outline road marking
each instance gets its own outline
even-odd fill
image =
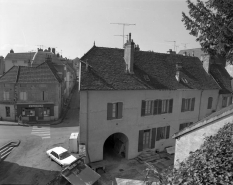
[[[40,136],[43,138],[41,139],[46,139],[50,138],[50,127],[40,127],[34,126],[33,125],[31,134],[34,135]]]

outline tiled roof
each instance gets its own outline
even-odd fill
[[[194,51],[194,56],[199,58],[200,59],[203,54],[206,54],[200,49],[202,48],[194,48],[192,49],[180,50],[178,54],[179,54],[183,55],[185,51],[186,52],[188,57],[189,55],[192,56]]]
[[[44,62],[45,62],[46,59],[48,55],[50,55],[52,59],[53,62],[58,60],[57,56],[55,55],[51,52],[38,51],[35,55],[35,58],[34,56],[32,66],[35,67],[39,65]]]
[[[164,54],[151,52],[139,51],[135,51],[134,56],[134,74],[129,74],[125,72],[124,49],[98,47],[94,46],[80,59],[85,62],[87,60],[90,66],[88,71],[86,71],[86,67],[84,63],[82,63],[81,82],[81,90],[138,90],[161,89],[165,90],[188,89],[219,89],[219,87],[212,77],[206,73],[202,66],[201,62],[198,58],[179,55]],[[183,81],[178,82],[175,77],[176,71],[176,62],[181,60],[183,67],[180,77],[186,79],[188,83],[184,83]],[[148,75],[150,82],[145,79],[144,75]]]
[[[233,113],[233,104],[229,106],[219,110],[220,111],[215,112],[199,121],[193,124],[191,124],[191,125],[176,133],[172,136],[172,138],[176,138],[193,131],[199,128],[209,124],[216,120]]]
[[[33,57],[35,53],[36,52],[30,52],[32,53],[28,52],[26,53],[8,53],[6,57],[5,56],[5,60],[20,60],[24,61],[27,60],[28,62],[29,58],[31,61]]]
[[[19,66],[14,66],[8,70],[5,74],[0,77],[0,83],[15,83],[17,81],[17,77],[19,68]]]
[[[57,74],[57,72],[53,65],[49,62],[45,62],[40,65],[36,67],[15,66],[13,67],[6,73],[2,76],[0,78],[0,82],[4,82],[3,83],[7,82],[29,83],[52,83],[61,82],[61,80]]]
[[[211,64],[210,71],[210,73],[214,78],[221,88],[220,93],[224,94],[233,93],[231,86],[231,80],[232,78],[224,67],[223,65],[215,64]]]

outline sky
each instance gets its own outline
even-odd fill
[[[0,56],[5,57],[12,48],[15,53],[36,51],[40,47],[46,50],[48,47],[55,48],[64,57],[71,59],[78,57],[80,58],[92,48],[94,44],[99,47],[123,48],[123,37],[113,35],[123,35],[123,26],[110,23],[120,23],[137,24],[135,25],[125,26],[125,34],[131,33],[133,41],[140,46],[140,50],[145,51],[153,50],[154,52],[165,53],[170,49],[174,49],[174,42],[166,42],[169,41],[176,41],[177,48],[177,52],[185,48],[184,42],[186,44],[186,49],[199,48],[200,46],[195,37],[189,34],[182,21],[182,12],[188,13],[188,9],[186,0],[0,0]]]

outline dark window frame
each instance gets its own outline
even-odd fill
[[[213,97],[209,97],[208,100],[207,109],[212,109],[213,99]]]
[[[109,120],[122,119],[123,115],[123,102],[116,102],[112,103],[108,103],[107,106],[107,120]],[[114,106],[112,105],[116,105],[115,108],[115,114],[113,117],[113,108]]]

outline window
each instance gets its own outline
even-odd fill
[[[182,101],[181,112],[190,111],[194,111],[195,102],[195,98],[191,98],[187,99],[182,98]]]
[[[25,92],[20,92],[20,100],[25,100],[23,101],[27,100],[27,93]]]
[[[121,119],[122,117],[123,108],[123,104],[122,102],[119,102],[115,103],[108,103],[107,106],[107,120],[117,119]]]
[[[151,114],[155,115],[159,114],[172,113],[173,103],[173,99],[169,99],[161,100],[158,99],[153,101],[151,100],[148,101],[142,100],[141,115],[142,116],[149,115],[153,115]]]
[[[9,92],[5,92],[4,90],[4,100],[9,100]]]
[[[46,116],[50,116],[50,108],[43,108],[43,115]]]
[[[165,126],[167,127],[161,127],[157,128],[157,134],[156,141],[158,141],[162,139],[168,139],[170,134],[170,126]]]
[[[10,117],[10,107],[5,107],[6,111],[6,117]]]
[[[208,104],[207,109],[211,109],[212,107],[212,103],[213,99],[214,98],[210,97],[208,99]]]
[[[22,116],[29,116],[30,117],[31,116],[35,116],[35,109],[33,108],[23,108],[22,111]]]
[[[179,128],[179,132],[180,131],[186,127],[190,126],[190,125],[194,123],[192,122],[187,122],[189,123],[184,123],[180,124]]]
[[[42,91],[42,99],[43,101],[47,101],[48,99],[48,92],[44,91]]]
[[[227,105],[227,97],[223,97],[222,103],[222,107],[226,107]]]
[[[228,106],[232,104],[232,97],[229,97]]]

